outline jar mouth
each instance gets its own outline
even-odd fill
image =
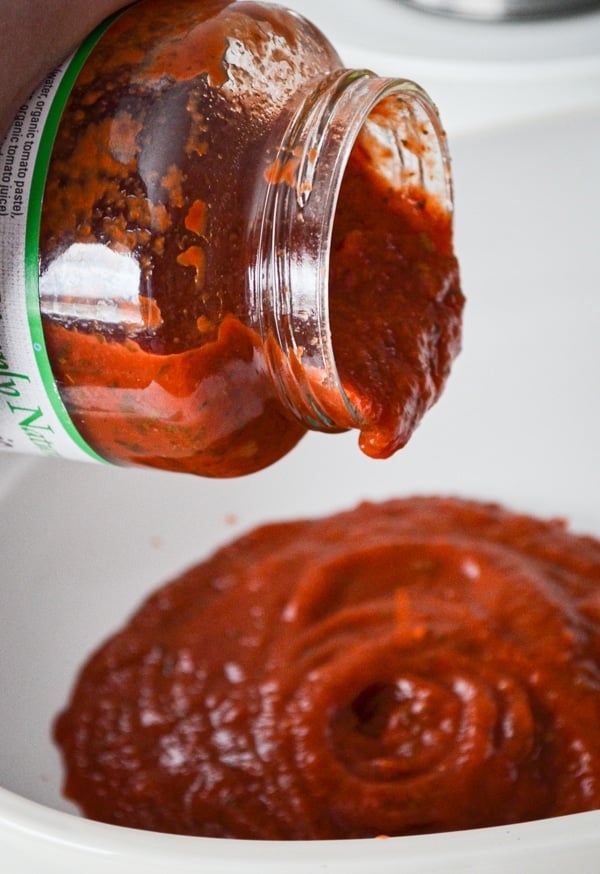
[[[411,80],[382,78],[367,70],[341,70],[323,79],[295,110],[267,173],[256,266],[250,281],[255,312],[260,314],[260,331],[265,342],[272,377],[282,397],[308,428],[322,431],[369,430],[369,411],[352,398],[343,384],[338,369],[329,308],[329,277],[333,228],[342,184],[350,156],[357,143],[374,157],[373,163],[384,182],[396,190],[416,184],[433,197],[450,216],[453,208],[450,162],[445,137],[436,108],[426,92]]]

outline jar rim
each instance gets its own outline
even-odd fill
[[[408,79],[379,77],[370,70],[340,69],[320,80],[295,108],[263,180],[262,211],[256,248],[258,255],[249,279],[259,331],[266,347],[271,376],[282,398],[308,428],[321,431],[362,430],[369,426],[348,395],[338,373],[329,315],[329,266],[333,225],[344,174],[354,145],[371,116],[385,101],[397,103],[398,115],[388,111],[386,123],[407,174],[437,199],[450,216],[454,208],[449,156],[446,139],[435,104],[421,86]],[[411,137],[405,128],[412,126]]]

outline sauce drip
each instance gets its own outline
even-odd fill
[[[458,267],[452,245],[452,217],[421,188],[410,186],[396,191],[386,186],[373,170],[370,155],[364,151],[359,138],[353,150],[344,177],[334,224],[330,270],[330,319],[336,364],[346,393],[363,421],[359,444],[364,453],[376,458],[385,458],[404,446],[427,410],[438,399],[461,343],[461,319],[464,299],[460,289]]]

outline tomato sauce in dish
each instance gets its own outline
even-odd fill
[[[246,534],[156,592],[86,663],[54,731],[66,765],[65,793],[91,818],[126,826],[184,834],[263,839],[330,839],[415,834],[506,824],[600,808],[600,540],[571,534],[561,520],[539,520],[489,504],[450,498],[417,497],[361,506],[328,518],[266,525]]]

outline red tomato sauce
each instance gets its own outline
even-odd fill
[[[334,224],[330,268],[330,319],[336,364],[346,393],[367,425],[362,429],[359,444],[364,453],[376,458],[386,458],[405,445],[425,413],[440,396],[461,343],[461,319],[464,301],[459,282],[458,264],[453,251],[451,218],[433,197],[417,186],[395,191],[386,186],[371,169],[371,161],[358,140],[344,177]]]
[[[496,505],[442,498],[415,498],[368,505],[329,518],[267,525],[241,537],[152,595],[127,624],[91,657],[78,678],[70,702],[55,724],[55,735],[66,763],[65,793],[91,818],[121,825],[184,834],[266,839],[323,839],[413,834],[500,825],[600,808],[600,541],[570,533],[560,520],[545,521],[510,512]]]

